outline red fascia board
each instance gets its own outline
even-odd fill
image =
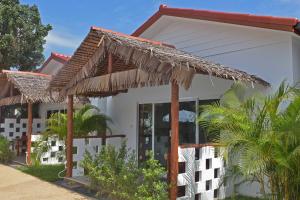
[[[188,9],[178,8],[170,8],[164,5],[161,5],[158,11],[152,16],[143,24],[131,35],[135,36],[139,36],[145,31],[153,24],[163,15],[193,19],[205,20],[210,21],[225,23],[240,25],[256,27],[277,30],[293,32],[297,32],[294,27],[296,26],[299,21],[297,18],[278,17],[270,16],[264,16],[245,14],[237,13],[223,12],[203,10]]]

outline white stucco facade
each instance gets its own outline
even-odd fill
[[[256,75],[262,78],[271,84],[271,89],[267,89],[257,85],[256,84],[254,90],[250,85],[248,90],[275,91],[280,83],[285,80],[292,85],[300,81],[300,37],[293,33],[266,29],[198,20],[167,16],[163,16],[146,30],[141,36],[142,37],[163,42],[174,45],[176,48],[227,66],[245,71],[250,74]],[[129,89],[127,93],[123,93],[100,100],[96,103],[113,119],[113,132],[117,134],[125,134],[128,141],[128,146],[138,152],[138,105],[145,103],[155,103],[170,102],[170,95],[171,91],[170,86],[160,86],[160,87]],[[180,101],[195,100],[219,99],[226,90],[230,88],[232,81],[224,80],[201,75],[196,75],[192,83],[191,88],[187,91],[180,87]],[[249,184],[247,183],[236,188],[241,194],[251,196],[258,196],[259,192],[257,184]]]

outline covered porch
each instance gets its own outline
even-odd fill
[[[220,175],[224,170],[224,165],[218,149],[213,147],[206,138],[201,138],[199,128],[195,121],[198,112],[199,98],[189,95],[188,91],[197,92],[202,88],[207,88],[200,84],[192,87],[193,78],[199,83],[207,85],[214,85],[214,81],[220,85],[216,90],[223,92],[235,81],[247,82],[254,86],[260,85],[266,87],[268,83],[257,77],[244,72],[228,68],[178,50],[173,46],[154,41],[127,35],[100,28],[92,27],[89,33],[69,61],[60,71],[50,84],[50,91],[60,91],[60,96],[68,96],[68,110],[67,167],[67,176],[72,177],[73,156],[72,151],[73,143],[73,95],[105,98],[108,114],[112,114],[114,119],[125,122],[133,119],[136,123],[129,122],[129,130],[121,130],[129,135],[132,130],[136,129],[136,134],[128,138],[129,143],[135,143],[139,161],[145,159],[145,151],[150,150],[155,150],[155,143],[161,141],[159,148],[165,150],[157,157],[163,164],[164,158],[168,169],[168,176],[171,186],[169,195],[171,200],[192,198],[199,199],[201,194],[204,199],[211,199],[218,194]],[[155,127],[155,120],[155,106],[159,112],[157,116],[161,115],[160,120],[156,124],[161,123],[170,124],[157,131]],[[194,110],[189,110],[189,105],[185,106],[179,102],[194,102]],[[162,96],[166,97],[158,102],[165,105],[160,108],[155,105],[155,100]],[[212,91],[211,96],[217,97],[210,99],[214,101],[220,97]],[[185,94],[182,98],[179,93],[186,93],[191,99],[186,99]],[[116,111],[121,107],[125,107],[120,114]],[[191,137],[186,137],[190,131],[194,132]],[[181,127],[183,121],[188,127]],[[161,91],[160,95],[154,92]],[[155,137],[161,132],[159,138]],[[167,112],[161,112],[164,108]],[[223,79],[227,80],[224,85]],[[133,110],[132,104],[136,106]],[[142,98],[146,96],[150,98]]]
[[[53,103],[55,101],[46,90],[52,77],[44,74],[29,72],[25,72],[2,70],[0,77],[1,92],[0,93],[1,123],[1,134],[7,138],[12,144],[12,148],[16,153],[17,156],[25,156],[25,158],[17,158],[18,161],[23,161],[30,165],[31,161],[31,146],[33,135],[39,134],[45,129],[45,123],[38,114],[38,104],[43,102],[46,103]]]

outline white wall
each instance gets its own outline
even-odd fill
[[[58,61],[54,59],[51,59],[49,63],[42,69],[43,70],[39,72],[42,73],[55,76],[62,67],[63,67],[64,63]]]
[[[143,37],[165,42],[174,45],[179,49],[216,62],[257,75],[269,82],[276,88],[282,80],[286,79],[293,84],[293,71],[291,33],[244,26],[226,24],[222,23],[173,17],[164,16],[147,31],[140,36]]]
[[[144,103],[165,102],[170,102],[170,86],[165,86],[155,87],[149,88],[145,88],[129,89],[127,93],[122,93],[116,96],[110,97],[107,98],[107,113],[113,120],[113,134],[125,134],[128,141],[128,146],[133,149],[137,151],[136,144],[137,146],[138,120],[137,116],[138,114],[138,104]],[[224,80],[216,78],[211,79],[207,76],[197,75],[192,83],[191,88],[187,91],[180,87],[180,100],[197,99],[216,99],[220,98],[223,93],[231,87],[232,81]],[[260,88],[257,85],[256,89]],[[249,90],[253,89],[250,86]]]
[[[299,83],[300,79],[300,38],[298,37],[293,37],[292,40],[292,53],[294,73],[294,81],[295,83]]]
[[[292,33],[249,27],[196,20],[164,16],[144,33],[140,36],[174,45],[179,49],[224,65],[245,71],[248,73],[256,75],[271,83],[273,91],[285,79],[292,84],[298,80],[300,76],[300,61],[299,57],[300,49],[300,43],[296,38],[292,38]],[[153,88],[131,89],[127,93],[107,98],[107,112],[112,118],[114,122],[114,132],[117,134],[126,134],[128,141],[128,146],[133,149],[137,149],[137,130],[138,126],[137,117],[138,112],[137,107],[139,103],[170,102],[170,86],[162,86]],[[191,87],[188,91],[180,90],[180,98],[185,99],[189,98],[210,99],[220,98],[223,93],[229,88],[232,82],[215,78],[213,78],[213,86],[208,76],[197,75]],[[250,185],[244,185],[239,188],[244,194],[257,196],[258,187],[254,184]],[[255,89],[261,89],[259,86]]]

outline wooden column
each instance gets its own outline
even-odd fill
[[[108,56],[108,60],[107,73],[111,75],[113,68],[113,57],[111,53],[109,53]],[[101,137],[102,142],[101,145],[104,146],[106,145],[106,138],[107,140],[106,135],[106,130],[105,132],[102,138]],[[112,89],[111,76],[109,80],[110,82],[109,81],[110,86],[111,91]]]
[[[32,103],[28,103],[28,107],[27,112],[28,116],[27,127],[27,164],[30,165],[31,165],[31,145],[32,129],[33,120],[32,107]]]
[[[72,177],[73,161],[73,95],[68,95],[68,99],[67,114],[67,133],[66,146],[66,150],[67,166],[66,177]]]
[[[171,200],[176,200],[177,196],[177,186],[178,166],[178,156],[179,136],[179,87],[177,83],[176,82],[172,82],[171,87],[171,140],[170,161],[170,167],[169,171],[170,183],[170,191],[169,195]]]

